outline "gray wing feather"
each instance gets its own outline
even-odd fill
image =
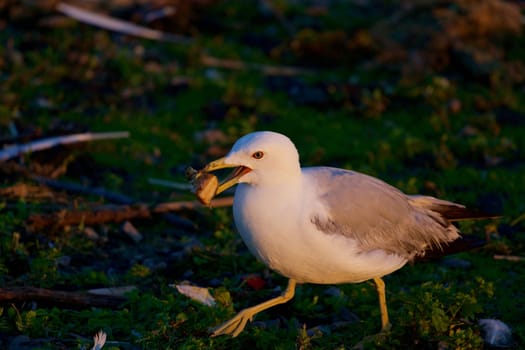
[[[419,199],[419,205],[413,205],[412,201],[417,201],[399,190],[376,178],[357,172],[334,168],[324,167],[304,168],[304,174],[314,181],[319,191],[317,195],[323,206],[328,209],[328,217],[315,213],[311,214],[310,219],[320,231],[329,234],[341,234],[357,241],[363,251],[382,249],[409,258],[422,253],[430,246],[439,246],[445,242],[449,242],[459,237],[457,229],[445,218],[438,212],[432,210],[430,206],[423,205],[424,201]],[[450,202],[446,204],[456,204]]]

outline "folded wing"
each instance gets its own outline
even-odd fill
[[[310,214],[310,219],[323,234],[337,234],[345,236],[356,241],[363,252],[379,249],[411,259],[415,256],[423,254],[428,247],[438,247],[459,238],[459,231],[450,221],[469,217],[472,212],[467,210],[464,206],[455,203],[424,196],[408,196],[399,190],[376,178],[357,172],[326,167],[305,168],[304,175],[311,181],[315,181],[318,189],[317,198],[321,203],[320,208]]]

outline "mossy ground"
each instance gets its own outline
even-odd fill
[[[99,142],[60,150],[69,155],[61,160],[68,170],[59,179],[104,187],[148,203],[192,198],[191,194],[149,184],[149,177],[182,182],[185,165],[199,166],[226,151],[236,138],[253,130],[274,130],[288,135],[299,149],[303,165],[330,165],[358,170],[376,176],[409,193],[425,193],[504,215],[501,219],[461,224],[464,234],[490,240],[484,247],[453,257],[466,264],[451,264],[439,259],[410,265],[385,278],[392,330],[385,336],[369,337],[378,331],[380,320],[375,289],[371,283],[331,286],[300,285],[293,301],[262,313],[238,338],[209,338],[208,329],[233,316],[235,311],[277,295],[287,281],[258,263],[247,251],[234,229],[230,208],[204,209],[179,213],[194,223],[193,229],[172,225],[160,217],[132,222],[145,237],[138,245],[123,234],[118,223],[93,227],[102,238],[93,242],[83,235],[83,226],[33,232],[26,227],[29,214],[48,210],[56,198],[3,198],[0,214],[0,286],[31,286],[63,290],[74,290],[127,285],[138,286],[121,310],[98,308],[75,310],[25,303],[0,305],[0,347],[7,348],[15,336],[28,335],[34,342],[27,348],[64,349],[90,347],[92,336],[101,329],[108,333],[107,349],[349,349],[364,339],[365,348],[392,349],[477,349],[485,347],[478,319],[497,317],[512,328],[514,346],[525,347],[525,266],[523,261],[494,260],[494,254],[525,256],[525,86],[523,81],[509,82],[497,68],[478,78],[456,67],[426,71],[415,79],[402,79],[400,66],[366,67],[319,49],[318,57],[304,56],[314,51],[299,51],[277,20],[256,6],[217,4],[209,6],[193,25],[181,29],[196,40],[192,45],[177,45],[128,37],[73,22],[63,28],[38,26],[46,11],[25,16],[4,10],[0,38],[0,123],[3,136],[13,124],[22,133],[40,129],[43,135],[70,130],[131,131],[130,139]],[[348,20],[336,3],[321,17],[307,16],[303,7],[275,1],[296,27],[317,28],[314,32],[297,31],[296,42],[340,40],[338,34],[315,37],[321,32],[364,30],[387,13],[369,8]],[[295,65],[306,73],[290,77],[268,76],[256,69],[223,69],[203,64],[202,55],[275,65]],[[187,280],[209,289],[218,302],[216,307],[206,307],[186,298],[169,285]],[[10,161],[28,166],[45,164],[57,154],[53,151]],[[523,35],[504,47],[506,58],[523,60]],[[4,189],[18,182],[33,183],[29,178],[6,176],[0,182]],[[67,200],[81,206],[104,199],[69,195]],[[243,277],[258,273],[265,286],[256,291]],[[333,66],[325,63],[339,58]]]

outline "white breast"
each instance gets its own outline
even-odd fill
[[[340,283],[355,283],[388,274],[402,267],[407,261],[402,257],[379,250],[364,252],[359,251],[354,240],[338,234],[328,234],[320,231],[310,222],[311,210],[322,210],[311,205],[315,198],[306,198],[302,186],[309,186],[303,183],[297,186],[262,188],[245,184],[237,185],[233,209],[236,226],[250,252],[272,269],[287,277],[302,282],[325,284]]]

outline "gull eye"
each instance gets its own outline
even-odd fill
[[[257,151],[253,153],[252,156],[255,159],[259,159],[263,158],[264,154],[265,153],[261,151]]]

